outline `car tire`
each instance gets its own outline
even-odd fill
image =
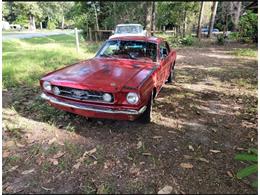
[[[172,83],[174,81],[175,77],[175,73],[174,69],[175,65],[175,61],[174,61],[172,66],[171,67],[169,76],[167,80],[167,83]]]
[[[149,100],[147,104],[147,108],[146,109],[141,116],[140,116],[138,120],[140,120],[138,121],[144,124],[150,123],[152,118],[151,114],[152,114],[153,98],[153,91],[150,96]]]

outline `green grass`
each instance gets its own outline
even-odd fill
[[[6,88],[17,87],[21,85],[32,86],[37,86],[39,83],[39,79],[45,74],[56,69],[57,69],[78,61],[93,57],[100,45],[96,43],[88,43],[83,40],[82,36],[80,36],[80,52],[78,53],[76,52],[75,43],[75,39],[74,35],[53,35],[53,36],[33,38],[29,39],[19,39],[4,41],[3,44],[3,52],[2,56],[3,60],[3,87]]]
[[[237,49],[233,51],[233,54],[237,56],[241,56],[252,57],[257,57],[257,47],[256,49],[246,48],[244,49]]]

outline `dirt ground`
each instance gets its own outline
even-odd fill
[[[144,125],[136,122],[90,119],[59,111],[51,107],[39,98],[39,87],[22,87],[3,91],[3,193],[156,193],[166,185],[172,186],[172,193],[217,193],[257,193],[249,184],[253,178],[242,181],[235,178],[235,173],[247,164],[234,160],[235,154],[257,145],[257,59],[250,57],[240,57],[232,55],[232,51],[236,48],[247,47],[247,45],[231,44],[227,46],[218,46],[209,44],[204,47],[196,48],[195,47],[177,49],[176,76],[175,82],[164,86],[155,102],[153,110],[153,119],[150,124]]]

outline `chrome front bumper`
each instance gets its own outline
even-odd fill
[[[137,115],[139,115],[143,113],[146,109],[146,106],[143,106],[141,109],[137,110],[125,109],[123,110],[106,108],[98,106],[83,105],[78,103],[72,103],[61,101],[55,98],[56,97],[49,96],[44,93],[42,93],[41,96],[42,99],[49,101],[54,104],[56,104],[58,105],[72,108],[77,109],[89,111],[92,111],[102,113],[119,114]]]

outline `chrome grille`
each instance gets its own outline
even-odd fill
[[[89,90],[84,90],[72,88],[59,86],[55,86],[59,88],[60,92],[60,93],[58,96],[66,97],[67,98],[79,100],[84,101],[93,101],[97,102],[112,103],[114,102],[114,99],[113,94],[109,93],[112,97],[112,98],[111,102],[107,102],[103,100],[103,95],[108,92],[101,92]],[[54,85],[53,87],[55,87]]]

